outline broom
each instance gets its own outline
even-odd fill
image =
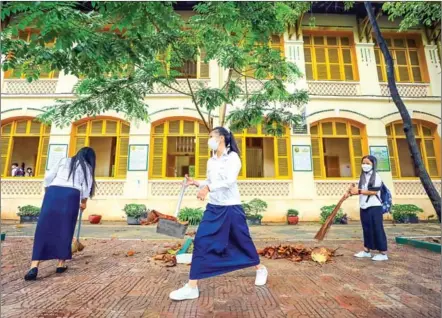
[[[72,253],[74,253],[82,251],[84,249],[84,245],[79,241],[79,237],[80,233],[81,223],[83,211],[83,209],[80,209],[80,211],[78,223],[78,227],[76,239],[73,243],[72,246]]]
[[[323,240],[327,232],[333,223],[335,217],[344,201],[346,200],[346,194],[344,194],[332,212],[325,221],[317,233],[314,238],[319,241]]]

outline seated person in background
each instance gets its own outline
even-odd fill
[[[26,176],[28,177],[32,177],[33,175],[33,169],[30,167],[29,166],[26,170]]]

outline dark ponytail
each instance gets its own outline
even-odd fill
[[[234,137],[233,133],[228,131],[226,128],[222,127],[217,127],[212,130],[216,130],[219,134],[221,137],[221,135],[224,137],[225,141],[226,148],[228,149],[228,153],[233,152],[237,153],[238,156],[240,156],[240,152],[238,146]]]

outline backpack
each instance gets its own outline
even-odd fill
[[[23,177],[25,176],[24,170],[21,168],[17,168],[16,173],[15,171],[15,176],[20,177],[18,176]]]
[[[382,204],[383,214],[391,212],[392,202],[392,195],[390,191],[383,182],[380,189],[380,198],[377,194],[376,196],[378,199]],[[370,196],[367,197],[367,203],[370,197]]]

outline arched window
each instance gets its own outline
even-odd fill
[[[4,177],[11,176],[11,165],[16,162],[20,167],[24,163],[25,169],[32,168],[32,177],[43,177],[45,173],[49,139],[51,127],[44,125],[32,118],[23,118],[11,121],[1,125],[1,175]]]
[[[328,119],[312,124],[310,130],[311,134],[314,177],[319,179],[332,178],[356,178],[360,171],[359,167],[364,153],[367,153],[367,148],[364,127],[354,122],[340,119]]]
[[[394,178],[414,178],[418,176],[411,157],[403,128],[403,122],[395,122],[386,126],[386,131],[388,138],[388,143],[392,174]],[[413,123],[413,128],[416,138],[426,169],[431,177],[440,177],[439,154],[440,145],[438,141],[439,137],[437,133],[436,125],[416,120]]]
[[[70,148],[70,154],[73,155],[81,148],[87,146],[93,148],[97,154],[96,171],[96,177],[109,177],[122,178],[126,177],[127,171],[129,136],[130,128],[129,124],[121,120],[115,119],[92,119],[75,124],[73,128],[72,140]]]
[[[169,118],[153,124],[151,137],[149,175],[153,178],[183,178],[186,173],[197,178],[206,178],[207,161],[210,155],[208,145],[209,133],[204,124],[195,119],[189,118]]]

